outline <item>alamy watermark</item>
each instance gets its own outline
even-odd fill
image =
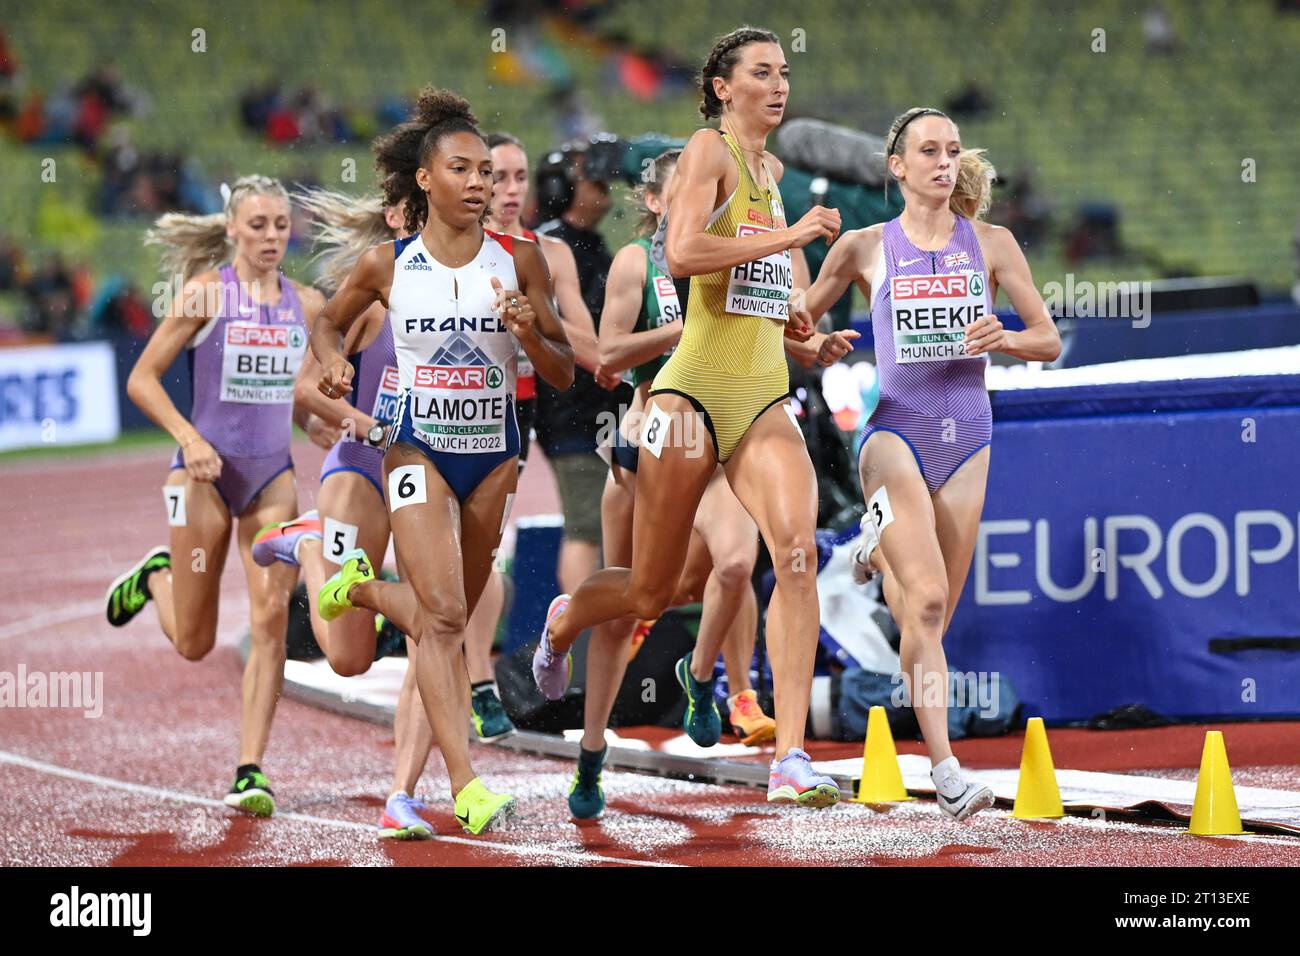
[[[915,699],[922,707],[978,707],[978,715],[988,720],[999,716],[1000,672],[957,672],[925,671],[918,665],[913,670],[910,690],[903,672],[892,675],[891,682],[894,686],[890,700],[895,708],[912,707]]]
[[[1066,273],[1064,284],[1054,281],[1046,283],[1043,288],[1043,298],[1051,314],[1058,317],[1126,318],[1132,320],[1133,328],[1147,328],[1151,320],[1151,281],[1090,282],[1086,280],[1076,281],[1073,273]]]
[[[98,719],[103,714],[103,672],[28,672],[25,664],[19,664],[16,673],[0,670],[0,709],[23,708],[81,709],[84,718]]]

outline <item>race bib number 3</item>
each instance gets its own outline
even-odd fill
[[[892,320],[897,363],[902,364],[983,358],[965,352],[965,328],[987,314],[986,278],[983,271],[925,276],[894,276],[890,281]]]
[[[419,465],[397,467],[388,475],[388,488],[391,513],[403,507],[409,505],[427,503],[427,490],[424,467]]]
[[[733,266],[730,273],[725,306],[726,313],[767,318],[784,324],[788,315],[788,303],[793,284],[791,258],[788,249],[757,260]],[[738,224],[736,231],[737,238],[764,233],[771,231],[763,227],[749,224]]]
[[[294,384],[307,342],[306,331],[299,325],[274,326],[231,322],[226,325],[222,366],[221,401],[244,404],[287,404],[293,401]]]
[[[326,516],[323,527],[323,551],[326,558],[332,563],[342,565],[342,555],[356,548],[358,529],[356,525],[346,523]]]

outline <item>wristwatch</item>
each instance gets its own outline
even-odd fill
[[[385,424],[381,422],[376,422],[367,432],[365,438],[366,444],[372,447],[381,447],[383,444],[387,428]]]

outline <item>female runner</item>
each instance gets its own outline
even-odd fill
[[[988,473],[992,418],[985,383],[986,354],[998,351],[1026,360],[1051,361],[1060,354],[1060,336],[1036,288],[1022,251],[1009,230],[980,221],[989,206],[992,169],[979,150],[963,150],[957,126],[938,109],[914,108],[896,117],[886,138],[888,170],[902,190],[906,207],[897,219],[847,233],[832,249],[806,299],[811,316],[821,316],[854,283],[870,303],[881,389],[880,401],[865,427],[858,467],[867,508],[854,570],[859,580],[881,570],[887,603],[900,624],[902,673],[928,747],[939,807],[959,820],[994,803],[990,789],[967,781],[949,744],[947,721],[948,675],[942,640],[964,586],[977,538]],[[1027,327],[1019,332],[1005,329],[992,309],[1000,286]]]

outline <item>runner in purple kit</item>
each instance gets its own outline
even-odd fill
[[[289,598],[296,575],[284,567],[262,568],[251,559],[251,541],[258,527],[296,515],[296,489],[290,455],[291,427],[296,421],[316,443],[329,448],[338,433],[294,401],[294,387],[306,347],[308,325],[324,306],[320,293],[291,281],[278,270],[290,236],[290,202],[277,180],[251,175],[238,180],[227,196],[225,212],[207,216],[169,214],[160,218],[146,241],[164,247],[164,268],[182,279],[181,294],[153,335],[128,379],[127,393],[150,419],[173,435],[179,444],[163,491],[170,531],[170,548],[158,547],[109,586],[106,615],[113,626],[125,625],[153,598],[163,631],[181,656],[201,660],[215,645],[220,585],[234,519],[238,519],[237,542],[250,590],[250,651],[244,674],[240,756],[235,783],[224,802],[263,817],[275,812],[272,790],[260,767],[282,682]],[[161,385],[161,376],[185,348],[191,371],[193,402],[189,419],[178,411]],[[170,554],[183,557],[174,566]]]
[[[947,664],[941,642],[965,583],[977,538],[988,473],[992,415],[984,380],[987,353],[999,351],[1024,360],[1051,361],[1060,353],[1060,337],[1035,286],[1022,251],[1009,230],[980,221],[989,204],[993,170],[979,150],[963,150],[957,126],[939,110],[914,108],[896,118],[886,138],[888,170],[902,190],[906,207],[897,219],[844,234],[831,250],[805,301],[814,322],[854,283],[870,303],[881,390],[879,404],[864,429],[859,468],[867,509],[853,571],[861,582],[873,571],[882,571],[886,599],[903,631],[900,653],[903,676],[930,752],[939,806],[959,820],[994,803],[990,789],[967,781],[949,744],[947,725]],[[1027,327],[1020,332],[1005,330],[992,309],[1000,286]]]

